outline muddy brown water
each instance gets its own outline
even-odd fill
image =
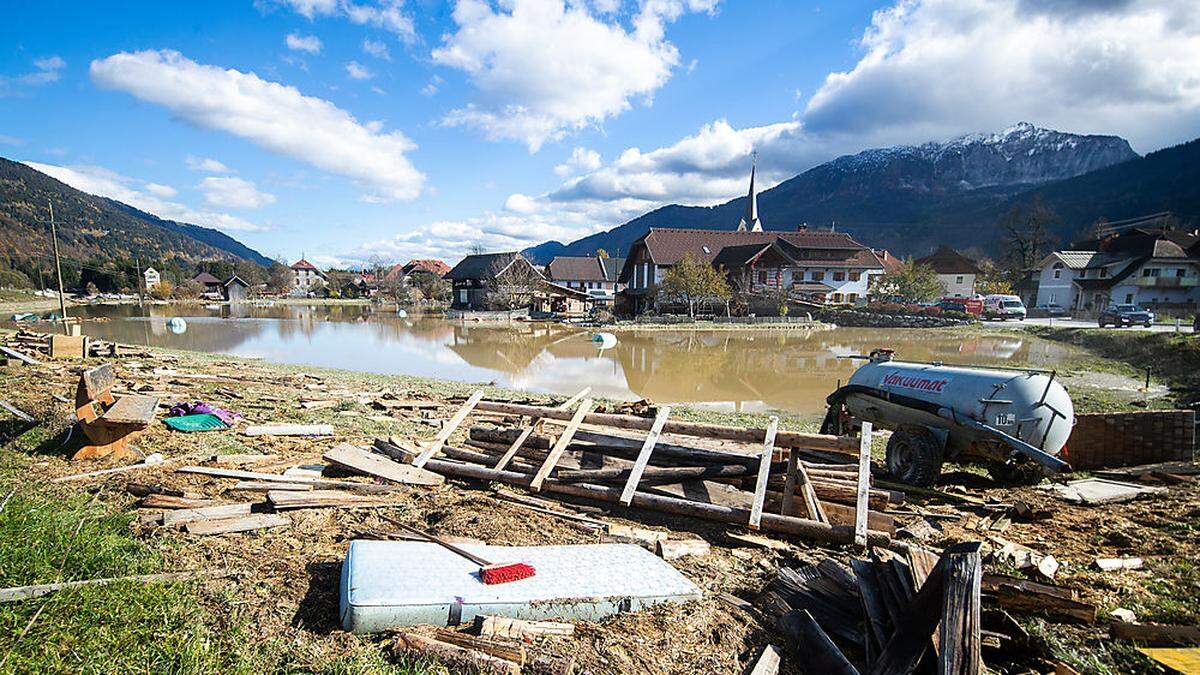
[[[1056,367],[1074,353],[1071,347],[1018,334],[966,336],[934,331],[839,328],[830,330],[690,330],[618,331],[618,344],[604,351],[592,344],[590,330],[548,323],[479,324],[424,317],[399,318],[394,312],[359,306],[236,306],[159,305],[147,307],[124,305],[72,309],[72,315],[110,319],[85,323],[87,335],[115,341],[264,359],[268,361],[388,374],[402,374],[475,382],[493,382],[504,387],[570,395],[589,384],[595,395],[626,400],[645,398],[661,403],[690,403],[721,410],[784,410],[815,417],[823,413],[825,397],[852,374],[857,362],[843,357],[885,346],[895,349],[899,358],[969,364]],[[186,332],[174,333],[166,323],[175,316],[187,321]]]

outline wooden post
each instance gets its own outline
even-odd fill
[[[870,480],[872,424],[865,421],[861,423],[857,491],[855,519],[855,544],[862,547],[867,547],[867,519],[869,506],[868,496]]]
[[[539,491],[543,483],[555,466],[569,445],[574,434],[585,417],[590,411],[592,407],[592,399],[585,398],[581,403],[562,434],[539,469],[530,482],[529,487],[532,491]]]
[[[639,482],[645,469],[662,430],[667,421],[671,410],[669,406],[665,406],[659,409],[653,426],[647,435],[620,497],[621,504],[629,505]]]
[[[759,529],[761,521],[771,463],[779,420],[777,416],[772,416],[767,427],[761,455],[759,465],[753,504],[751,510],[748,524],[751,529]]]
[[[453,433],[482,398],[483,390],[476,390],[437,435],[429,447],[412,462],[414,466],[421,468],[434,456],[438,453]]]
[[[70,335],[67,323],[67,315],[60,257],[52,201],[48,201],[53,249],[56,272],[62,327],[65,335]]]
[[[983,672],[981,656],[981,588],[982,574],[980,553],[978,545],[972,550],[945,554],[946,576],[939,636],[940,656],[939,672],[949,675],[977,675]]]
[[[795,452],[791,450],[788,454],[786,474],[781,511],[781,515],[794,515],[795,511],[795,506],[794,499],[797,483],[797,472],[799,460]],[[811,512],[808,516],[812,517]]]

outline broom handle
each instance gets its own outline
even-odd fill
[[[491,565],[490,561],[484,559],[431,534],[418,529],[393,519],[386,516],[379,516],[384,520],[410,533],[437,544],[483,567]]]

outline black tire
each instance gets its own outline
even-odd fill
[[[987,464],[987,469],[990,476],[999,483],[1010,486],[1030,486],[1038,484],[1046,475],[1045,470],[1035,462],[1030,461],[1020,462],[1002,462],[994,461]]]
[[[933,486],[939,476],[944,459],[944,452],[941,444],[930,430],[915,425],[898,428],[891,436],[886,447],[886,465],[890,474],[900,482],[919,487]]]

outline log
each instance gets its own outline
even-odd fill
[[[749,429],[689,422],[673,421],[665,424],[663,433],[723,439],[757,444],[762,442],[766,429]],[[782,447],[800,447],[835,452],[853,456],[857,454],[857,438],[783,431],[777,434],[776,443]],[[572,416],[571,412],[551,408],[490,401],[481,401],[476,407],[481,410],[509,414],[568,421]],[[626,429],[648,431],[654,426],[654,420],[637,416],[600,413],[592,413],[585,416],[584,423]]]
[[[981,543],[975,542],[974,550],[958,547],[942,556],[945,573],[945,581],[941,621],[938,640],[940,664],[939,672],[949,675],[977,675],[983,671],[981,652],[981,583],[982,575],[980,549]]]
[[[483,390],[475,390],[464,404],[442,428],[431,443],[413,462],[413,466],[423,468],[424,464],[439,452],[454,432],[476,406],[483,396]]]
[[[746,509],[707,504],[669,497],[637,492],[632,501],[633,507],[666,512],[720,522],[743,524],[748,521],[750,511]],[[788,533],[830,543],[849,543],[853,537],[853,529],[842,526],[835,526],[804,519],[764,513],[761,522],[762,530]],[[523,474],[442,460],[430,460],[429,469],[445,475],[507,483],[520,486],[528,485],[529,477]],[[550,478],[543,485],[543,491],[585,498],[598,501],[619,503],[621,489],[583,484],[577,485],[563,483]],[[871,532],[868,539],[872,545],[887,546],[891,537],[883,533]]]
[[[400,631],[393,645],[397,650],[414,652],[428,657],[439,662],[452,672],[478,673],[482,675],[520,675],[521,669],[516,663],[469,649],[412,633]]]
[[[529,621],[499,616],[476,616],[476,623],[482,637],[521,639],[525,637],[532,637],[548,635],[568,636],[574,634],[574,624],[546,621]]]
[[[852,485],[835,483],[813,482],[813,488],[818,498],[824,502],[834,502],[846,505],[853,508],[857,498],[857,491]],[[868,491],[868,502],[869,508],[878,511],[883,511],[891,503],[886,492],[872,489]],[[769,490],[768,495],[773,499],[782,501],[782,491]],[[802,498],[798,495],[793,498],[798,507],[803,508]]]
[[[739,477],[748,475],[748,469],[743,465],[712,465],[703,467],[647,467],[643,469],[639,483],[645,485],[666,485],[691,480],[706,480]],[[628,490],[629,481],[634,475],[634,469],[618,468],[609,469],[559,470],[553,474],[556,479],[565,482],[617,482],[625,484],[624,490],[632,494],[633,490]]]
[[[982,589],[995,597],[1000,607],[1007,610],[1022,612],[1041,612],[1074,618],[1092,624],[1096,618],[1096,606],[1076,600],[1072,592],[1064,588],[1017,578],[1000,575],[987,574],[983,576],[981,584]]]
[[[504,642],[479,636],[474,636],[443,628],[436,631],[436,638],[440,641],[481,652],[496,657],[511,661],[519,665],[524,665],[527,659],[527,652],[521,643]]]
[[[665,560],[674,560],[688,556],[705,555],[709,552],[711,547],[708,542],[702,539],[666,539],[657,542],[656,551],[657,555]]]

